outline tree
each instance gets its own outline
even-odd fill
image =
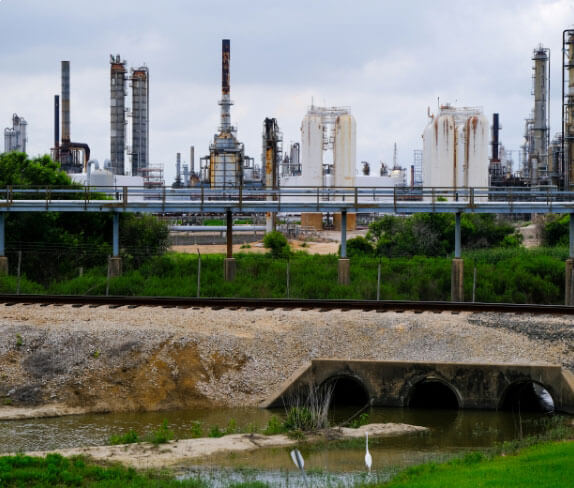
[[[76,274],[79,267],[90,267],[103,264],[111,253],[112,231],[112,214],[86,213],[31,212],[29,213],[9,213],[6,222],[6,252],[11,255],[10,264],[13,272],[16,265],[15,252],[22,251],[22,271],[30,279],[46,284],[54,280],[70,277]],[[0,188],[11,186],[22,188],[57,186],[82,189],[79,185],[74,185],[68,175],[60,169],[60,165],[47,156],[30,159],[23,153],[12,152],[0,155]],[[120,223],[121,235],[120,243],[140,258],[142,253],[136,253],[135,249],[144,249],[143,257],[152,252],[160,253],[165,250],[167,239],[167,227],[160,222],[153,226],[149,223],[156,218],[147,216],[143,218],[130,214],[122,214]],[[155,227],[155,231],[145,231]]]

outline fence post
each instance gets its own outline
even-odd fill
[[[18,252],[17,272],[17,289],[16,294],[18,295],[20,294],[21,276],[21,268],[22,256],[22,252],[20,249]]]
[[[377,277],[377,289],[376,300],[379,301],[380,299],[380,292],[381,272],[381,264],[380,260],[378,264]]]
[[[197,298],[200,298],[200,294],[201,276],[201,255],[199,249],[197,249],[198,255],[198,266],[197,285]]]
[[[473,277],[473,284],[472,297],[472,301],[474,304],[475,300],[476,284],[477,270],[476,266],[474,266]]]
[[[286,277],[286,285],[287,297],[289,300],[290,296],[290,260],[291,259],[287,258]]]

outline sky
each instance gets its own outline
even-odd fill
[[[231,39],[231,117],[246,153],[260,162],[263,118],[275,116],[283,133],[284,149],[300,139],[300,125],[309,105],[350,107],[357,123],[357,165],[364,159],[377,167],[380,160],[391,164],[396,141],[399,164],[407,168],[412,162],[413,150],[422,149],[422,133],[429,120],[427,111],[436,113],[438,104],[481,107],[489,120],[498,111],[502,126],[501,141],[508,150],[518,150],[523,140],[524,120],[532,110],[532,51],[540,44],[551,49],[551,81],[550,128],[552,135],[560,129],[561,92],[562,30],[574,27],[574,0],[292,0],[286,1],[232,0],[0,0],[0,127],[10,127],[13,112],[28,121],[28,153],[33,156],[48,153],[53,143],[53,97],[60,92],[60,60],[71,61],[71,140],[90,144],[92,157],[102,162],[110,157],[109,54],[120,54],[131,67],[147,66],[150,74],[150,164],[164,166],[166,184],[174,182],[176,152],[188,163],[190,145],[195,145],[196,167],[200,156],[209,154],[209,145],[218,127],[221,78],[221,39]]]

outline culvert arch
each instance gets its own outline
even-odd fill
[[[462,398],[460,392],[450,383],[439,377],[431,376],[426,376],[413,383],[409,390],[405,403],[405,407],[414,408],[437,409],[446,409],[457,410],[461,408],[463,404]]]
[[[371,403],[371,396],[365,383],[359,376],[344,373],[331,376],[321,383],[321,389],[331,390],[331,398],[329,408],[348,407],[362,407]]]
[[[556,402],[552,393],[551,389],[540,383],[527,378],[523,380],[515,381],[506,387],[499,401],[498,410],[512,411],[535,412],[549,413],[555,411]]]

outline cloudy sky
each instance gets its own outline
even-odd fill
[[[517,150],[522,142],[524,120],[532,110],[532,50],[541,43],[551,49],[551,133],[559,131],[562,29],[574,27],[574,2],[570,0],[291,0],[282,2],[254,0],[0,0],[0,127],[10,127],[12,112],[25,117],[29,124],[29,154],[36,155],[48,152],[53,140],[53,95],[60,92],[60,60],[71,60],[71,134],[74,141],[89,143],[93,157],[102,162],[109,157],[109,54],[120,54],[132,68],[145,64],[150,69],[150,163],[164,165],[167,183],[174,181],[176,153],[180,152],[187,163],[190,145],[196,146],[196,157],[206,154],[219,120],[221,38],[231,38],[231,73],[232,119],[248,154],[260,160],[262,123],[265,117],[277,117],[286,145],[300,139],[300,123],[312,99],[316,105],[350,106],[357,121],[357,160],[392,162],[393,142],[398,144],[398,160],[404,167],[411,164],[413,150],[422,148],[421,134],[427,122],[427,107],[436,112],[437,102],[482,107],[490,120],[493,112],[499,112],[503,128],[501,138],[507,149]]]

